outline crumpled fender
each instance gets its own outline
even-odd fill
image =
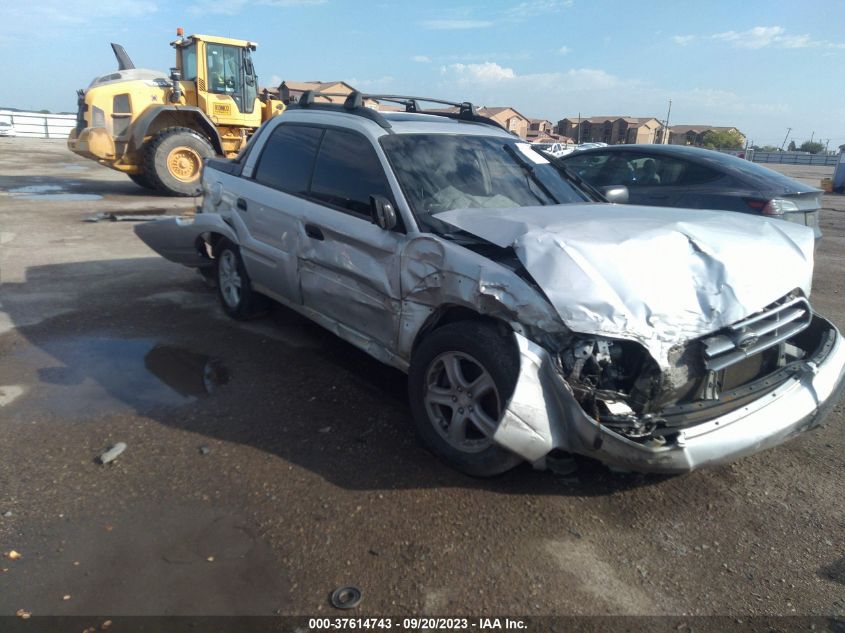
[[[398,345],[400,355],[409,359],[414,342],[429,320],[436,317],[436,310],[452,306],[465,307],[479,314],[498,319],[508,324],[517,332],[569,333],[553,307],[538,290],[502,264],[497,265],[489,259],[464,247],[432,235],[424,235],[410,241],[403,250],[401,271],[402,305]]]

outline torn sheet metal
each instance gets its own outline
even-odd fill
[[[523,265],[547,296],[567,326],[574,331],[642,342],[662,367],[669,367],[668,352],[672,346],[714,331],[746,317],[797,288],[809,295],[812,275],[814,240],[812,229],[738,213],[620,205],[586,204],[498,209],[459,209],[436,214],[436,218],[501,247],[512,246]]]
[[[203,267],[212,265],[212,260],[205,256],[200,248],[203,235],[210,233],[221,234],[237,244],[237,236],[232,228],[218,214],[199,214],[192,219],[170,218],[140,224],[133,227],[136,235],[153,250],[170,261],[192,267]]]

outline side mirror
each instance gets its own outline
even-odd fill
[[[371,217],[372,222],[385,230],[391,230],[397,225],[397,216],[391,202],[383,196],[375,195],[370,195]]]
[[[627,187],[622,185],[613,185],[609,186],[601,187],[600,190],[608,202],[612,203],[623,204],[627,203],[629,199],[629,192]]]

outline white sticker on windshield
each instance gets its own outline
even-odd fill
[[[536,164],[548,164],[550,161],[537,151],[533,150],[528,143],[517,143],[516,146],[524,156],[528,158],[532,162]]]

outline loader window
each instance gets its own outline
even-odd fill
[[[243,84],[241,74],[241,49],[232,46],[215,44],[207,44],[207,53],[208,84],[209,92],[230,95],[236,102],[239,108],[242,109],[243,95]]]

